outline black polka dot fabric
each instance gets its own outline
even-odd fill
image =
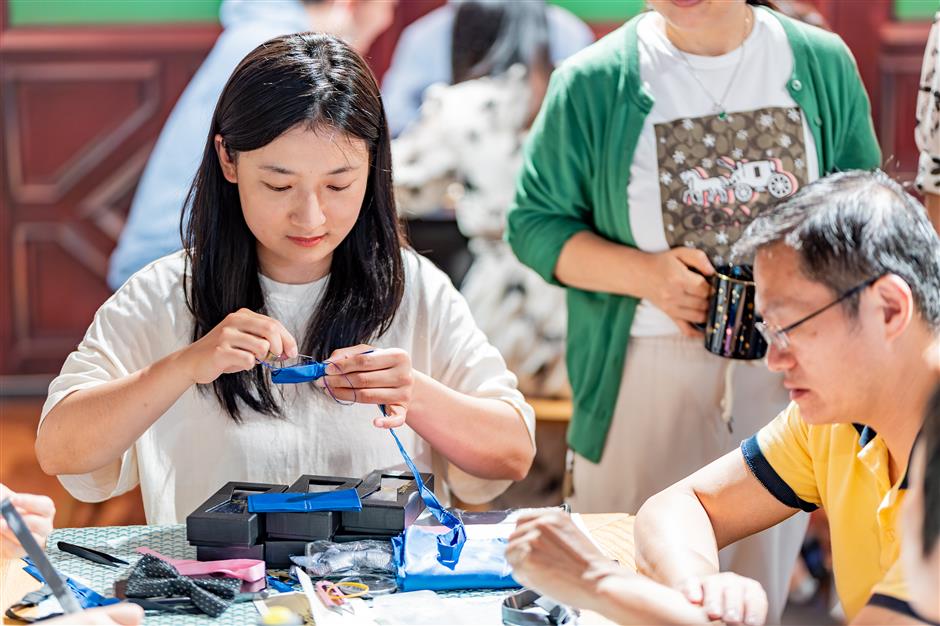
[[[126,596],[136,598],[178,597],[183,596],[191,598],[195,606],[211,617],[217,617],[223,613],[233,601],[241,586],[241,580],[230,578],[220,578],[198,579],[180,575],[172,565],[151,555],[145,555],[135,565],[128,579]]]

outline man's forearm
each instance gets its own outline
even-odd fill
[[[702,608],[692,605],[678,592],[640,576],[611,575],[602,580],[598,586],[596,605],[590,607],[618,624],[706,624],[711,622]]]
[[[639,572],[671,587],[676,587],[684,580],[694,576],[705,576],[719,571],[717,542],[710,518],[701,503],[692,491],[676,486],[658,494],[647,501],[637,515],[635,526],[636,559]]]

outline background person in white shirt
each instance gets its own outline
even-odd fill
[[[444,5],[433,10],[406,27],[402,32],[396,45],[390,65],[383,78],[382,91],[392,136],[397,136],[412,122],[417,120],[426,89],[436,83],[450,84],[456,81],[452,71],[452,38],[456,13],[463,0],[449,0]],[[591,44],[595,39],[590,27],[569,11],[559,6],[550,4],[545,7],[548,26],[550,60],[554,67],[569,56]]]
[[[917,176],[915,182],[918,189],[924,196],[924,203],[934,227],[940,231],[940,72],[938,72],[938,58],[940,58],[940,11],[934,17],[923,59],[916,109],[915,141],[920,153]]]
[[[97,502],[140,485],[149,523],[178,523],[212,492],[231,479],[287,484],[303,473],[360,476],[374,469],[404,464],[392,438],[381,429],[398,426],[404,444],[422,470],[436,470],[439,480],[466,502],[486,502],[527,473],[534,454],[534,417],[500,356],[474,324],[465,302],[442,273],[403,245],[393,199],[389,136],[376,81],[361,57],[342,41],[328,35],[306,34],[277,37],[252,51],[239,65],[220,96],[193,188],[185,249],[143,268],[101,307],[85,337],[51,385],[40,423],[36,449],[42,469],[57,476],[75,497]],[[333,361],[324,380],[342,404],[311,384],[275,387],[257,361],[296,357],[299,353]],[[388,406],[388,417],[381,417],[377,404]]]

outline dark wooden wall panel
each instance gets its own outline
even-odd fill
[[[22,32],[12,47],[0,41],[0,90],[2,94],[3,178],[4,219],[2,225],[4,277],[10,299],[3,317],[3,349],[0,353],[0,374],[53,374],[81,336],[98,306],[109,294],[104,282],[108,257],[121,230],[130,199],[152,145],[168,113],[214,38],[215,30],[203,28],[189,34],[196,44],[187,54],[161,48],[158,40],[149,48],[145,35],[130,46],[103,37],[98,48],[83,46],[67,51],[67,41],[58,40],[61,51],[39,51]]]

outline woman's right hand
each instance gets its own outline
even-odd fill
[[[185,349],[182,356],[194,384],[209,384],[225,373],[233,373],[249,370],[257,365],[257,360],[296,358],[298,351],[296,341],[280,322],[264,315],[242,308],[228,316],[208,333]]]
[[[651,266],[648,272],[650,283],[648,288],[642,296],[667,314],[678,326],[684,336],[699,337],[703,334],[692,325],[705,323],[709,304],[710,286],[707,278],[714,274],[715,270],[705,253],[695,248],[677,247],[661,253],[654,253],[650,255]]]

